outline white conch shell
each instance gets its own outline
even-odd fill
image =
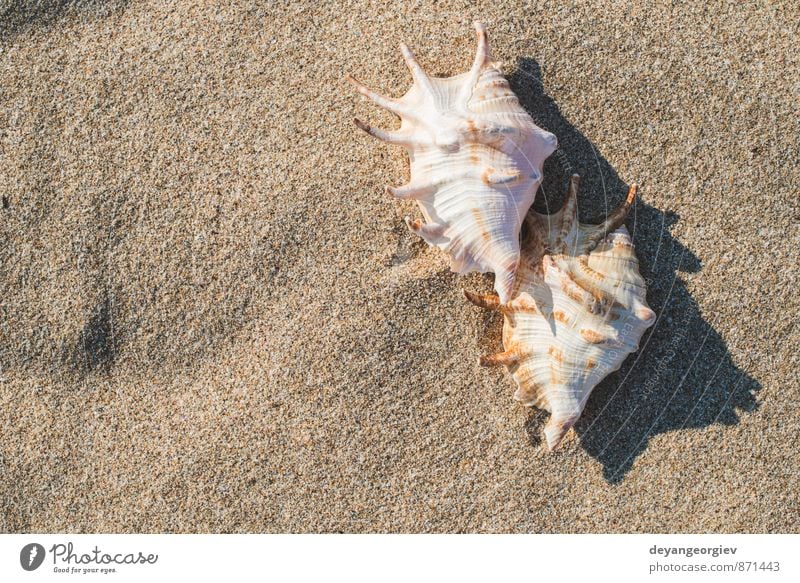
[[[637,350],[642,333],[655,322],[655,314],[647,305],[645,283],[638,270],[638,264],[628,232],[622,224],[635,198],[636,186],[632,186],[625,202],[600,225],[582,225],[577,220],[577,192],[579,179],[577,175],[571,178],[568,200],[557,214],[547,216],[532,212],[528,215],[520,265],[511,302],[504,303],[495,295],[484,296],[465,292],[470,301],[482,307],[500,310],[504,315],[503,340],[504,352],[480,358],[481,365],[506,365],[518,385],[514,398],[526,405],[539,407],[550,412],[551,417],[544,430],[549,450],[555,448],[580,416],[592,390],[605,376],[618,369],[628,354]]]
[[[542,163],[557,147],[556,137],[535,125],[492,60],[484,25],[475,22],[479,47],[470,72],[447,78],[428,77],[405,44],[400,47],[413,77],[413,85],[403,97],[396,99],[380,96],[349,76],[359,92],[401,118],[400,130],[387,132],[355,119],[357,126],[378,139],[407,148],[410,159],[411,178],[408,184],[386,190],[398,198],[416,199],[426,221],[406,219],[409,229],[431,244],[450,253],[452,270],[462,274],[473,270],[496,273],[495,288],[502,302],[509,300],[519,262],[521,225],[533,201],[542,177]]]

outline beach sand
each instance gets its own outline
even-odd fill
[[[531,8],[509,3],[296,3],[283,7],[265,2],[43,2],[2,0],[0,15],[0,532],[800,532],[798,329],[798,97],[798,19],[792,3],[732,2],[674,8],[594,1],[576,9],[555,1]],[[369,138],[351,123],[354,115],[391,129],[397,121],[356,94],[343,78],[347,72],[387,95],[401,95],[411,83],[397,45],[407,41],[431,75],[465,72],[475,51],[474,19],[486,22],[494,51],[522,102],[540,125],[557,135],[561,148],[545,164],[546,179],[535,208],[558,208],[571,172],[582,174],[581,220],[600,220],[635,181],[641,185],[639,202],[628,220],[658,322],[643,338],[640,350],[595,390],[577,427],[552,454],[541,443],[546,414],[513,402],[513,381],[503,369],[482,369],[476,359],[499,348],[501,319],[466,303],[462,290],[490,291],[491,275],[449,273],[446,256],[409,233],[402,216],[419,216],[414,204],[388,198],[383,186],[408,180],[406,154]]]

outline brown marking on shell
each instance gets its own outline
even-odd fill
[[[594,281],[598,283],[603,281],[607,278],[605,275],[595,270],[588,265],[588,256],[583,256],[577,257],[577,264],[585,276],[590,278]]]
[[[515,298],[513,301],[505,305],[500,303],[499,298],[496,294],[486,294],[484,295],[464,290],[465,297],[473,304],[479,307],[490,310],[497,310],[506,315],[512,315],[516,313],[528,313],[539,314],[541,313],[535,301],[525,296]]]
[[[560,363],[563,362],[565,357],[563,351],[557,347],[552,345],[548,349],[548,354],[556,361]]]
[[[561,279],[561,284],[560,289],[572,300],[580,304],[586,304],[589,299],[589,295],[568,273],[564,273]]]
[[[572,273],[559,268],[560,288],[569,298],[585,307],[591,313],[598,313],[601,306],[606,306],[607,310],[614,307],[623,307],[618,303],[593,281],[583,277],[583,273]]]
[[[478,166],[480,163],[480,145],[472,142],[469,146],[469,163],[474,166]]]
[[[581,329],[580,334],[586,341],[593,344],[597,344],[606,343],[612,340],[596,331],[589,329]]]
[[[598,280],[604,280],[605,276],[591,268],[582,256],[575,261],[577,267],[575,271],[561,271],[566,275],[565,279],[568,283],[575,284],[576,287],[571,288],[575,294],[582,294],[583,300],[578,300],[570,294],[571,299],[572,298],[588,307],[591,302],[586,294],[590,294],[596,305],[605,306],[609,309],[613,307],[623,307],[601,287]]]
[[[477,225],[480,232],[481,237],[484,241],[489,242],[491,238],[486,226],[485,220],[479,208],[472,208],[471,213]]]
[[[570,321],[566,313],[560,310],[556,310],[552,312],[553,319],[566,325],[570,325]]]
[[[594,369],[597,365],[597,361],[593,358],[589,358],[586,363],[586,370],[590,370]]]
[[[483,295],[464,290],[464,294],[469,301],[475,305],[485,309],[494,310],[498,309],[500,307],[499,296],[492,294]]]
[[[519,312],[539,314],[541,313],[534,300],[528,297],[520,296],[508,303],[504,310],[503,308],[504,313],[515,313]]]
[[[499,366],[503,365],[507,367],[513,367],[517,365],[521,359],[523,355],[517,346],[512,346],[509,349],[499,353],[481,356],[478,363],[482,366]]]

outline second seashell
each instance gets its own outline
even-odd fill
[[[535,125],[492,60],[485,27],[475,22],[478,41],[477,53],[469,72],[446,78],[429,77],[405,44],[400,47],[415,82],[403,97],[395,99],[381,96],[348,76],[359,92],[400,117],[402,125],[395,131],[380,130],[356,119],[356,125],[374,137],[406,148],[410,158],[411,178],[408,184],[386,190],[396,197],[417,200],[425,221],[406,219],[409,228],[431,245],[450,253],[452,270],[459,273],[474,271],[495,273],[495,288],[502,302],[510,300],[520,258],[519,230],[541,183],[543,162],[557,147],[557,137]]]
[[[553,215],[544,215],[531,211],[526,220],[526,232],[523,239],[520,265],[511,300],[505,303],[498,296],[465,292],[468,299],[478,306],[501,311],[504,315],[503,336],[504,351],[480,358],[482,366],[506,365],[518,385],[514,398],[524,404],[544,409],[552,415],[544,429],[548,449],[554,449],[579,418],[593,388],[606,376],[619,368],[627,355],[637,350],[641,335],[657,318],[647,304],[645,283],[639,272],[633,245],[623,222],[635,198],[637,187],[632,185],[625,202],[600,225],[580,224],[577,217],[577,196],[579,176],[571,177],[568,197],[562,209]]]

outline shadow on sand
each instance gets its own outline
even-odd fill
[[[757,407],[754,393],[761,386],[735,365],[722,338],[702,316],[697,305],[678,273],[701,271],[701,260],[670,234],[670,228],[680,219],[677,214],[660,211],[639,198],[626,223],[633,236],[643,275],[648,283],[648,304],[658,315],[658,321],[642,337],[639,351],[629,356],[618,372],[610,375],[595,389],[576,428],[582,447],[602,464],[605,479],[610,483],[620,483],[637,458],[646,448],[650,438],[661,433],[690,428],[702,428],[717,423],[728,425],[739,423],[739,410],[752,411]],[[522,104],[538,124],[558,136],[560,149],[545,162],[543,196],[534,205],[539,212],[552,212],[560,207],[569,177],[573,172],[581,175],[580,217],[583,222],[597,223],[625,197],[628,187],[612,166],[583,134],[562,116],[557,105],[544,93],[540,68],[536,60],[519,59],[517,70],[509,79]],[[532,442],[538,444],[547,414],[539,412],[531,415],[525,428]]]
[[[72,12],[83,17],[105,17],[115,11],[124,9],[130,0],[10,0],[6,2],[0,2],[0,42],[7,40],[16,35],[26,32],[32,27],[46,27],[53,26],[62,17]]]

